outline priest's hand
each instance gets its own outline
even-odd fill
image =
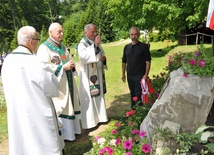
[[[95,39],[94,43],[97,48],[100,44],[101,42],[101,37],[100,36],[96,36]]]
[[[72,70],[75,66],[74,62],[71,60],[69,61],[63,65],[63,69],[66,71],[67,70]]]
[[[106,61],[106,57],[102,55],[100,55],[100,59],[98,59],[102,62]]]

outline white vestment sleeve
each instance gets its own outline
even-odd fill
[[[42,61],[41,63],[42,69],[39,71],[41,72],[40,75],[41,75],[39,79],[39,84],[41,88],[42,88],[44,92],[47,97],[54,97],[59,95],[59,92],[58,87],[59,83],[57,78],[54,73],[49,66],[45,65]],[[44,81],[46,82],[43,82]]]
[[[88,64],[96,62],[100,61],[99,60],[100,54],[95,55],[97,54],[95,54],[94,44],[90,45],[91,46],[85,47],[86,46],[82,43],[81,42],[78,46],[78,52],[79,58],[81,62],[81,63]]]

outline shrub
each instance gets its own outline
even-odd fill
[[[190,53],[186,54],[184,58],[182,60],[182,68],[184,71],[185,72],[184,75],[187,76],[187,74],[192,74],[196,75],[200,77],[205,76],[211,77],[214,76],[214,58],[212,57],[207,57],[204,52],[203,47],[199,47],[199,50],[194,52],[195,53]]]

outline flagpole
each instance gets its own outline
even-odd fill
[[[209,3],[207,15],[206,27],[211,28],[209,29],[214,30],[214,0],[210,0]],[[214,37],[212,36],[211,37],[212,49],[212,53],[214,57]]]

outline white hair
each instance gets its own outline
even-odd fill
[[[49,30],[48,31],[50,35],[50,31],[51,31],[55,30],[58,26],[61,26],[59,23],[55,22],[53,23],[49,26]]]
[[[31,26],[24,26],[20,28],[17,34],[17,38],[19,46],[21,44],[25,45],[30,39],[34,37],[36,33],[37,33],[35,28]]]
[[[90,28],[92,27],[96,27],[96,25],[92,24],[88,24],[84,27],[84,31],[86,31]]]

